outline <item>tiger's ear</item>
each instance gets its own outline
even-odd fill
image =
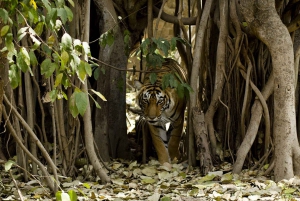
[[[138,90],[140,90],[143,86],[143,85],[140,81],[136,80],[134,82],[134,87]]]

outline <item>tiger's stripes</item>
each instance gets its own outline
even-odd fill
[[[143,112],[141,116],[145,122],[146,121],[151,135],[152,141],[157,153],[159,162],[162,164],[176,158],[180,158],[179,150],[178,149],[183,129],[184,117],[184,113],[186,105],[186,98],[180,98],[177,93],[175,88],[168,87],[163,90],[162,87],[162,78],[166,73],[175,72],[186,82],[186,73],[175,60],[170,59],[166,59],[161,68],[156,68],[158,69],[151,68],[150,71],[159,69],[160,73],[157,73],[157,79],[155,83],[151,85],[150,78],[150,72],[145,74],[144,79],[144,83],[139,86],[139,91],[137,95],[137,102]],[[172,129],[170,132],[170,136],[167,136],[166,125],[169,121]],[[166,148],[165,144],[168,140],[168,148]]]

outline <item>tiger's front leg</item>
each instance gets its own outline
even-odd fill
[[[175,157],[178,161],[180,159],[179,146],[181,140],[181,136],[183,131],[184,117],[184,111],[183,111],[178,118],[173,124],[172,122],[173,129],[171,132],[169,141],[168,145],[168,149],[171,161],[175,159]]]
[[[162,164],[163,164],[166,162],[170,162],[169,154],[167,149],[165,145],[165,143],[167,140],[167,138],[166,131],[162,128],[157,127],[150,124],[148,124],[149,126],[149,128],[152,139],[153,144],[157,153],[159,162]]]

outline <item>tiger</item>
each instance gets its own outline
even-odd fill
[[[161,68],[149,68],[144,75],[144,83],[136,82],[135,84],[138,90],[136,100],[138,105],[141,109],[141,118],[147,122],[149,131],[151,135],[152,141],[157,154],[158,160],[161,164],[168,163],[180,158],[179,147],[183,130],[184,118],[184,114],[186,106],[186,97],[180,97],[175,88],[167,87],[163,90],[162,85],[162,81],[164,74],[172,72],[180,76],[183,81],[187,82],[187,73],[175,60],[166,58],[164,61]],[[155,71],[158,71],[156,80],[154,84],[151,83],[150,74]],[[166,123],[171,123],[168,131],[169,135],[167,134]]]

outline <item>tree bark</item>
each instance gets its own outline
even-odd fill
[[[213,156],[214,158],[217,153],[220,157],[222,151],[217,145],[215,134],[215,131],[213,123],[213,119],[214,115],[217,110],[219,103],[219,99],[222,95],[225,79],[224,72],[225,72],[226,50],[226,46],[228,34],[228,1],[224,0],[220,0],[219,2],[220,12],[220,31],[217,50],[216,67],[216,72],[215,79],[214,90],[211,102],[207,111],[205,114],[205,122],[207,123],[208,131],[211,143]]]
[[[240,0],[239,5],[242,13],[247,22],[248,25],[258,38],[266,44],[271,54],[274,76],[274,118],[273,131],[275,151],[275,163],[274,172],[276,181],[283,179],[288,179],[294,176],[293,161],[293,150],[299,153],[299,147],[296,130],[295,102],[294,85],[294,63],[293,44],[291,38],[287,29],[276,12],[275,1],[269,0],[268,1],[262,0]]]
[[[190,84],[194,92],[190,94],[190,99],[188,107],[189,109],[189,114],[191,114],[191,109],[189,108],[193,108],[196,107],[197,101],[198,82],[197,81],[200,68],[203,61],[203,56],[201,52],[202,52],[204,45],[205,32],[211,7],[213,1],[211,0],[207,0],[204,7],[200,22],[200,25],[196,36],[196,40],[194,52],[195,52],[199,53],[194,56],[190,81]],[[190,128],[188,131],[189,139],[189,147],[188,154],[189,166],[193,165],[194,166],[196,162],[195,159],[194,138],[194,134],[192,129],[190,129],[193,127],[192,122],[192,115],[189,115],[188,122],[188,128]]]
[[[108,101],[104,102],[98,98],[101,108],[100,110],[96,109],[95,122],[95,142],[100,150],[101,156],[104,161],[109,161],[110,157],[115,158],[121,158],[130,159],[129,141],[127,136],[126,121],[126,103],[125,99],[126,87],[126,71],[120,71],[104,66],[100,67],[105,69],[105,74],[100,73],[100,75],[97,81],[97,91],[99,91],[105,96]],[[105,33],[106,31],[113,30],[114,42],[111,46],[106,45],[106,47],[100,49],[99,60],[116,67],[126,70],[127,64],[127,57],[124,52],[125,48],[124,46],[123,35],[119,26],[118,19],[111,0],[95,0],[95,5],[96,3],[98,13],[102,18],[99,23],[101,33]],[[107,150],[110,150],[109,154]]]
[[[100,178],[102,183],[106,183],[110,182],[110,179],[103,169],[101,163],[100,163],[95,150],[94,143],[93,128],[92,126],[91,109],[88,95],[87,78],[84,83],[81,86],[82,92],[86,93],[87,103],[87,108],[83,116],[84,128],[84,133],[85,145],[89,159],[95,170],[95,171]],[[89,42],[89,36],[90,30],[89,32],[90,27],[89,25],[90,19],[90,15],[88,14],[90,10],[90,6],[91,0],[85,0],[83,6],[83,14],[86,14],[83,19],[84,25],[82,31],[81,29],[82,37],[81,35],[82,41]]]

